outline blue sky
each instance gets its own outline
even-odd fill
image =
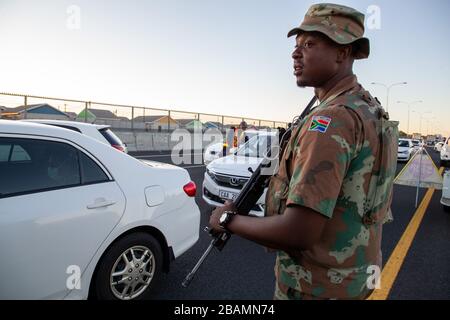
[[[226,1],[210,0],[96,1],[78,0],[38,1],[0,0],[0,28],[2,43],[0,54],[0,91],[62,97],[200,112],[233,115],[289,122],[303,107],[312,96],[312,89],[297,89],[293,75],[291,54],[295,39],[287,39],[286,34],[293,27],[299,25],[308,7],[317,1],[233,0]],[[389,97],[389,111],[393,119],[400,121],[400,128],[406,131],[408,114],[406,105],[395,103],[400,100],[409,102],[423,100],[411,108],[418,112],[430,112],[422,115],[422,132],[450,134],[450,62],[449,55],[450,23],[448,17],[450,2],[445,0],[415,1],[339,1],[366,13],[370,5],[380,8],[380,29],[366,28],[366,35],[371,41],[372,51],[369,60],[356,61],[354,70],[360,82],[384,103],[386,99],[386,90],[380,86],[372,86],[371,82],[390,84],[407,81],[409,85],[393,87]],[[80,9],[80,29],[72,29],[67,26],[72,15],[66,11],[73,4]],[[410,132],[419,130],[420,113],[410,113]]]

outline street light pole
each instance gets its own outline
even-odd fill
[[[435,120],[437,118],[433,117],[431,118],[426,119],[427,125],[427,135],[426,133],[427,137],[430,133],[429,130],[429,125],[430,127],[431,120]]]
[[[401,104],[399,103],[407,104],[408,108],[408,115],[407,130],[407,134],[409,134],[410,122],[410,107],[414,104],[418,103],[422,103],[423,102],[422,100],[419,100],[411,102],[397,101],[397,103]]]
[[[396,83],[389,85],[388,85],[381,83],[372,82],[371,84],[374,85],[380,85],[386,88],[387,92],[386,99],[386,112],[388,112],[389,108],[389,97],[390,89],[395,86],[401,85],[405,85],[408,83],[406,82],[402,82]]]
[[[419,132],[422,136],[421,127],[423,117],[423,115],[431,113],[433,113],[429,111],[425,112],[411,111],[414,113],[418,113],[420,117],[419,126]]]

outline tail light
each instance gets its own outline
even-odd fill
[[[196,192],[196,188],[197,188],[195,183],[191,181],[183,187],[184,192],[190,197],[195,197]]]
[[[118,145],[113,144],[112,147],[113,147],[118,150],[122,152],[123,152],[126,150],[122,147],[124,146]]]

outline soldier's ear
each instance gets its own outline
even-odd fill
[[[337,48],[337,56],[336,61],[337,63],[341,63],[347,60],[348,59],[353,57],[353,50],[351,45],[342,45]]]

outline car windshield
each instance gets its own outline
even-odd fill
[[[237,156],[252,157],[257,157],[259,158],[264,157],[265,153],[266,153],[269,146],[268,143],[270,143],[270,137],[265,135],[256,135],[258,136],[254,136],[248,140],[245,144],[240,147],[236,153]]]
[[[419,141],[417,140],[412,140],[412,142],[414,146],[418,146],[419,145]]]
[[[409,147],[409,142],[406,140],[399,140],[399,142],[398,146],[401,147]]]

